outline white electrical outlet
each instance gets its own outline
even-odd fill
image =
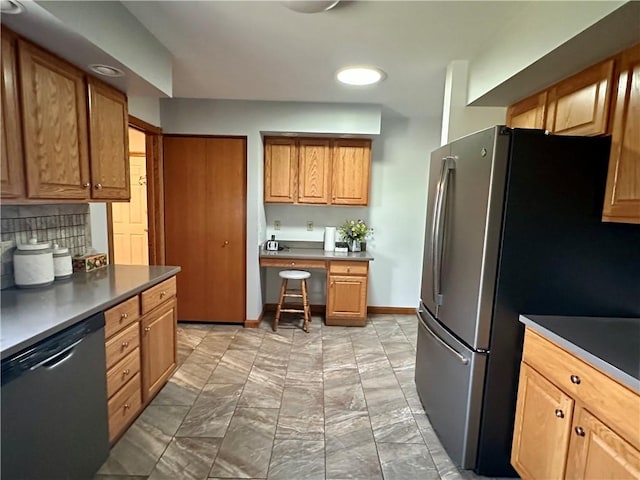
[[[280,229],[281,222],[279,220],[275,220],[274,223],[274,230],[279,231],[277,230],[281,230]]]
[[[313,231],[314,229],[313,221],[307,221],[307,231]]]

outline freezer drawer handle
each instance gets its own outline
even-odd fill
[[[439,179],[436,188],[436,193],[433,211],[433,218],[431,232],[431,259],[433,282],[433,299],[437,306],[442,305],[443,301],[443,296],[441,292],[441,277],[444,235],[444,228],[446,209],[447,196],[449,181],[451,171],[455,169],[455,157],[448,156],[442,159],[442,166]]]
[[[446,349],[451,353],[458,358],[463,365],[467,365],[469,363],[469,359],[464,356],[453,348],[448,344],[441,338],[421,319],[421,323],[425,328],[428,333],[439,343]]]

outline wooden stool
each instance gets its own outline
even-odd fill
[[[308,323],[311,321],[310,316],[310,309],[308,301],[306,278],[310,278],[311,274],[308,271],[294,270],[279,271],[279,276],[283,279],[280,292],[279,300],[273,325],[273,331],[277,331],[277,327],[282,312],[289,313],[303,313],[304,317],[304,323],[303,327],[304,331],[308,333]],[[300,290],[291,289],[287,289],[288,280],[301,280],[301,286]],[[285,305],[285,297],[301,298],[302,302],[300,303],[289,304]],[[290,308],[292,307],[303,307],[301,308]]]

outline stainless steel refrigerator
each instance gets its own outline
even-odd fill
[[[452,460],[461,467],[488,476],[515,476],[509,462],[524,327],[518,320],[519,314],[541,314],[640,317],[640,225],[605,223],[601,220],[610,144],[610,138],[547,136],[544,131],[514,129],[498,126],[467,136],[433,152],[430,163],[427,220],[415,372],[417,390],[431,423]]]

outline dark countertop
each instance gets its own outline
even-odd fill
[[[1,304],[0,311],[0,347],[2,359],[14,354],[96,313],[104,310],[180,272],[180,267],[170,266],[144,266],[111,265],[88,273],[80,272],[74,273],[70,279],[54,282],[51,286],[33,289],[21,289],[15,288],[4,290],[0,293]]]
[[[560,316],[520,315],[520,321],[524,324],[592,365],[636,392],[640,392],[640,318],[573,317]]]

